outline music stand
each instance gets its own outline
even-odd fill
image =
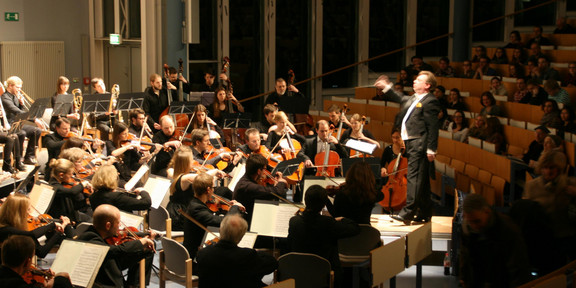
[[[174,101],[170,104],[170,108],[168,113],[169,115],[184,114],[190,114],[194,113],[195,108],[198,103],[197,102],[189,101]]]
[[[144,100],[144,94],[145,93],[142,92],[138,93],[127,93],[119,94],[118,98],[118,102],[116,110],[121,111],[129,111],[136,108],[142,108]]]
[[[200,104],[201,104],[207,107],[213,103],[214,103],[215,99],[215,93],[213,92],[202,92],[201,96],[200,97]]]
[[[50,107],[50,98],[39,98],[41,99],[36,99],[34,103],[31,106],[28,112],[28,120],[34,121],[34,119],[38,118],[42,118],[46,109]]]
[[[297,158],[286,160],[281,162],[275,167],[271,173],[273,175],[277,174],[275,173],[280,171],[283,175],[287,176],[291,175],[298,169],[300,164],[306,160],[302,157],[297,157]]]
[[[57,95],[56,100],[53,107],[52,116],[65,116],[69,114],[72,109],[72,105],[74,98],[74,96],[69,94],[64,94],[66,95]],[[47,99],[49,98],[44,98]]]
[[[360,141],[352,139],[349,139],[345,144],[346,147],[356,150],[365,154],[372,155],[377,146],[376,144]]]
[[[224,116],[224,122],[223,128],[230,128],[234,129],[241,128],[250,128],[250,124],[252,116],[251,113],[225,113]]]
[[[105,113],[109,111],[111,98],[111,94],[94,94],[90,95],[83,95],[83,104],[82,109],[83,113],[90,113],[101,114]]]
[[[19,183],[20,184],[16,187],[14,191],[23,194],[28,194],[29,191],[28,191],[27,187],[31,180],[35,178],[35,175],[38,170],[39,170],[40,166],[41,165],[35,165],[32,171],[29,172],[29,173],[23,181]]]

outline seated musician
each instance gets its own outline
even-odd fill
[[[310,99],[301,93],[295,86],[291,84],[287,86],[286,81],[282,78],[277,78],[275,82],[275,92],[269,95],[266,99],[266,104],[277,104],[280,110],[290,115],[290,119],[293,120],[293,114],[298,112],[299,108],[305,107],[308,108],[310,103]],[[307,114],[307,110],[306,108],[306,112],[303,114]]]
[[[145,127],[144,136],[151,138],[153,137],[151,128],[147,126],[146,118],[146,114],[144,110],[140,108],[135,108],[130,111],[129,116],[130,120],[129,133],[134,135],[140,137],[143,128]]]
[[[216,203],[219,201],[213,199],[214,187],[213,189],[214,177],[206,173],[200,173],[194,180],[192,184],[194,192],[194,196],[189,203],[188,207],[184,210],[186,214],[196,220],[205,227],[211,226],[214,227],[219,227],[223,217],[219,215],[224,211],[213,212],[207,205],[208,202]],[[190,220],[185,218],[184,223],[184,240],[183,244],[187,249],[191,258],[195,258],[199,247],[201,244],[205,231]],[[230,203],[228,214],[239,214],[244,208],[241,204],[233,200]]]
[[[192,152],[194,156],[194,160],[198,161],[201,164],[216,166],[219,161],[233,161],[237,158],[241,158],[241,155],[232,156],[229,152],[220,152],[218,155],[214,156],[216,152],[213,146],[211,146],[210,137],[206,130],[198,129],[194,129],[191,134],[192,148]]]
[[[380,148],[380,144],[375,139],[372,133],[368,129],[363,128],[363,124],[361,121],[361,116],[358,114],[354,114],[350,119],[350,128],[343,132],[341,137],[340,142],[344,144],[350,139],[352,139],[373,144]]]
[[[51,177],[49,181],[54,190],[54,198],[52,203],[48,212],[52,217],[66,216],[77,223],[84,221],[89,222],[91,218],[92,211],[87,204],[84,190],[92,191],[92,185],[87,181],[78,181],[73,179],[75,164],[66,159],[54,159],[50,161],[51,173]]]
[[[218,126],[223,127],[224,123],[224,118],[225,114],[229,114],[241,112],[242,113],[244,112],[244,108],[241,104],[232,93],[227,93],[226,89],[222,87],[218,87],[215,92],[216,96],[213,103],[208,107],[210,114],[215,122]],[[230,109],[230,102],[232,105],[232,112]]]
[[[271,151],[269,152],[278,153],[287,152],[287,148],[276,144],[282,139],[287,137],[284,135],[286,131],[291,134],[290,136],[299,142],[304,144],[304,137],[296,133],[296,129],[288,120],[288,118],[284,112],[281,111],[276,113],[273,120],[274,120],[275,125],[271,127],[267,137],[266,143],[266,147]]]
[[[146,88],[144,96],[144,99],[142,108],[148,116],[147,124],[156,131],[161,130],[160,117],[162,113],[168,106],[168,99],[166,90],[162,84],[162,77],[157,74],[152,74],[150,77],[150,87]]]
[[[18,288],[37,287],[36,285],[27,283],[23,277],[30,269],[33,263],[34,249],[35,244],[30,237],[19,235],[8,237],[2,244],[2,265],[0,268],[0,282],[6,287]],[[55,277],[47,281],[46,287],[59,288],[73,288],[68,273],[64,272],[60,272],[55,275]]]
[[[268,104],[263,107],[264,118],[261,123],[260,128],[260,136],[262,140],[266,141],[268,136],[268,132],[270,131],[271,126],[275,125],[274,121],[274,117],[278,111],[278,107],[272,104]]]
[[[29,107],[27,107],[23,104],[27,101],[22,94],[22,88],[23,82],[18,76],[11,76],[6,81],[6,92],[1,96],[2,104],[6,114],[8,122],[11,126],[15,125],[16,115],[28,112]],[[24,164],[34,165],[37,163],[35,154],[41,134],[41,130],[48,128],[41,118],[35,118],[34,121],[35,126],[25,123],[21,127],[21,129],[17,133],[20,143],[20,151],[24,150],[23,148],[25,137],[28,137],[29,141],[24,158]]]
[[[307,138],[299,154],[305,158],[305,166],[308,168],[314,166],[313,160],[317,153],[323,152],[323,143],[329,142],[331,151],[336,151],[341,159],[349,157],[346,151],[344,146],[340,144],[336,138],[330,134],[330,128],[329,123],[325,120],[319,120],[316,124],[316,132],[317,136],[313,138]],[[305,169],[307,175],[315,174],[315,169]]]
[[[183,208],[184,212],[193,198],[194,200],[194,193],[193,184],[198,174],[203,172],[221,178],[227,174],[217,169],[203,169],[199,167],[199,163],[193,159],[192,149],[188,146],[184,145],[177,149],[170,163],[171,168],[173,177],[171,177],[173,181],[170,187],[170,200],[166,208],[169,213],[172,220],[172,226],[173,230],[181,231],[184,227],[184,219],[178,211]],[[227,187],[216,187],[215,190],[225,190],[230,191]],[[215,194],[225,197],[222,193],[215,192]],[[228,192],[228,199],[231,199],[231,192]]]
[[[343,131],[344,131],[350,128],[350,123],[346,117],[342,113],[342,108],[336,105],[337,104],[332,104],[328,109],[329,124],[333,125],[337,130],[340,126],[340,122],[342,122],[342,127]]]
[[[220,225],[220,241],[199,251],[197,258],[198,265],[199,287],[205,287],[210,288],[230,286],[239,287],[262,287],[267,286],[261,282],[263,277],[273,272],[279,266],[276,260],[272,255],[265,254],[249,248],[241,248],[237,246],[248,229],[248,223],[240,216],[236,214],[225,216]],[[222,275],[226,275],[227,281],[223,280]]]
[[[119,122],[115,124],[112,140],[106,141],[106,149],[108,152],[108,156],[114,156],[117,160],[114,164],[120,175],[120,178],[122,185],[130,180],[132,171],[137,171],[143,163],[147,163],[152,156],[150,151],[144,150],[143,145],[138,145],[138,139],[131,141],[129,137],[128,127],[125,123]],[[161,149],[161,145],[158,144],[157,147],[153,146],[151,147]]]
[[[157,175],[166,177],[167,175],[166,170],[174,152],[173,151],[179,148],[182,144],[175,136],[175,129],[173,120],[171,116],[166,115],[160,119],[161,127],[161,131],[156,132],[152,138],[152,142],[163,146],[162,149],[158,150],[155,161],[151,168],[151,173]]]
[[[70,225],[70,221],[68,217],[64,216],[58,217],[62,220],[61,223],[53,221],[42,226],[35,227],[35,223],[29,223],[29,210],[33,210],[30,204],[30,200],[23,194],[14,194],[8,196],[0,208],[0,242],[4,241],[12,235],[22,235],[28,237],[33,240],[35,246],[35,250],[34,254],[43,259],[54,246],[58,245],[67,236],[72,237],[76,234]],[[43,236],[49,237],[43,245],[37,239]]]
[[[59,118],[55,123],[55,132],[47,135],[43,137],[43,147],[46,147],[48,151],[48,164],[53,159],[57,159],[62,150],[62,146],[64,145],[68,138],[70,133],[70,121],[65,118]],[[94,139],[94,141],[92,144],[92,148],[95,149],[100,145],[104,143],[99,139]],[[50,179],[50,168],[47,164],[44,171],[45,178],[46,180]]]
[[[137,188],[131,193],[118,191],[118,173],[115,167],[111,165],[104,165],[96,171],[91,182],[94,190],[93,194],[89,196],[91,206],[94,211],[99,206],[103,204],[109,204],[114,206],[123,211],[129,212],[137,210],[148,210],[151,206],[151,196],[142,188]]]
[[[67,149],[63,149],[59,157],[61,159],[66,159],[71,161],[74,165],[74,171],[75,177],[82,179],[91,180],[93,175],[95,171],[96,166],[92,165],[88,158],[88,153],[80,148],[76,147],[72,147]]]
[[[2,170],[14,174],[18,170],[22,171],[27,170],[25,166],[22,162],[21,157],[22,153],[20,153],[20,144],[19,139],[17,135],[12,133],[8,134],[7,130],[4,126],[4,122],[0,122],[1,129],[0,136],[0,143],[4,144],[4,152]],[[14,157],[14,168],[11,164]]]
[[[306,208],[304,212],[291,218],[289,224],[288,244],[290,252],[312,253],[324,258],[330,262],[332,270],[335,272],[335,287],[340,287],[342,272],[339,259],[337,241],[339,239],[357,235],[360,231],[358,225],[352,220],[347,218],[341,217],[334,218],[330,216],[321,215],[321,211],[325,205],[327,198],[327,194],[326,189],[318,185],[313,185],[306,191],[305,198]]]
[[[247,141],[246,143],[239,146],[238,145],[238,150],[239,150],[243,153],[248,156],[252,153],[257,153],[260,151],[261,145],[259,130],[255,128],[250,128],[246,130],[245,134]]]
[[[352,164],[346,175],[346,181],[342,184],[336,190],[334,197],[334,201],[326,200],[326,206],[333,217],[345,217],[354,221],[359,224],[370,224],[370,217],[375,204],[384,199],[384,195],[381,190],[381,186],[377,182],[369,164],[360,161]]]
[[[287,183],[280,172],[273,176],[274,186],[265,186],[259,181],[267,177],[265,173],[269,173],[266,169],[268,163],[265,157],[259,154],[251,154],[246,161],[246,171],[235,187],[233,199],[241,203],[246,209],[246,219],[250,224],[251,222],[255,200],[277,200],[278,198],[270,193],[273,193],[281,197],[285,197],[287,190]]]
[[[154,252],[154,241],[147,236],[138,239],[124,242],[118,245],[111,245],[106,257],[95,279],[94,287],[129,287],[126,285],[138,286],[138,263],[142,258],[152,259]],[[106,239],[118,236],[119,229],[121,222],[119,209],[109,204],[104,204],[99,206],[94,212],[93,225],[89,227],[87,231],[79,236],[78,240],[91,242],[96,244],[109,245]],[[130,268],[127,281],[125,281],[122,270]],[[146,272],[146,281],[148,284],[150,271],[149,268]]]
[[[55,108],[56,101],[58,95],[69,95],[68,90],[70,86],[70,83],[68,78],[64,76],[59,76],[57,82],[57,90],[51,98],[51,108]],[[74,131],[78,125],[78,121],[80,120],[80,114],[76,112],[73,105],[71,105],[69,110],[65,117],[70,120],[72,124]],[[60,115],[53,115],[50,120],[50,130],[54,131],[54,123],[57,119],[61,118]]]
[[[223,130],[219,127],[215,121],[208,117],[208,110],[203,104],[198,104],[194,109],[194,116],[191,123],[190,127],[188,131],[195,129],[200,129],[210,131],[210,138],[219,138],[223,140],[224,138]],[[225,145],[225,143],[222,144]]]
[[[388,180],[388,173],[392,173],[394,171],[388,171],[388,167],[393,160],[397,158],[399,153],[403,153],[401,157],[408,157],[404,152],[405,148],[405,144],[400,135],[400,128],[394,127],[391,132],[392,144],[384,148],[383,152],[381,156],[381,160],[380,164],[381,168],[382,185],[386,184]]]

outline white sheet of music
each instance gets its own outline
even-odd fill
[[[253,249],[255,242],[257,238],[258,234],[253,232],[246,232],[242,239],[241,240],[238,244],[238,247],[244,248],[248,248]],[[208,241],[212,240],[216,237],[214,236],[220,237],[219,231],[218,233],[219,228],[215,227],[207,227],[208,229],[214,233],[214,235],[211,233],[206,232],[203,241],[204,244]]]
[[[143,217],[129,213],[124,212],[120,210],[120,215],[121,223],[129,227],[134,227],[139,229],[141,224],[143,223]]]
[[[260,235],[278,237],[282,237],[284,238],[288,236],[289,221],[295,214],[299,208],[289,204],[267,201],[255,201],[251,227],[251,232],[255,232]]]
[[[132,178],[126,183],[124,187],[127,191],[131,191],[142,177],[146,174],[149,170],[150,169],[148,165],[141,165]]]
[[[30,214],[35,217],[41,214],[45,214],[48,210],[54,197],[55,192],[51,186],[43,184],[38,185],[34,185],[32,190],[29,195],[30,203],[34,208],[31,209]]]
[[[157,209],[159,206],[163,206],[167,204],[168,200],[167,194],[169,190],[171,184],[171,180],[167,178],[155,176],[151,175],[148,179],[145,184],[144,189],[150,194],[152,203],[151,207]]]
[[[345,145],[346,147],[368,154],[373,154],[374,150],[375,150],[377,145],[367,142],[365,142],[353,139],[348,139],[348,140]]]
[[[83,287],[91,287],[95,279],[101,265],[109,249],[109,246],[77,241],[67,240],[66,238],[62,243],[58,251],[51,268],[55,273],[66,272],[70,274],[71,281],[73,285]]]
[[[228,188],[232,191],[234,191],[235,187],[239,181],[241,177],[245,174],[245,164],[243,163],[241,163],[237,165],[230,174],[234,176],[233,177],[228,186]]]

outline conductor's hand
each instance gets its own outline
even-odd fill
[[[376,81],[374,84],[375,87],[382,90],[389,89],[392,85],[392,84],[389,79],[388,76],[384,75],[381,75]]]

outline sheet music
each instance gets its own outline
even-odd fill
[[[254,206],[254,209],[251,226],[251,232],[255,232],[260,235],[278,237],[282,237],[284,238],[288,236],[289,220],[295,215],[299,208],[286,203],[262,202],[257,201]]]
[[[228,188],[232,191],[234,191],[235,187],[239,181],[241,177],[245,174],[246,169],[245,168],[245,163],[241,163],[237,165],[230,174],[232,175],[233,173],[233,177],[228,186]]]
[[[274,230],[275,236],[280,237],[286,238],[288,236],[289,226],[289,222],[291,218],[295,215],[299,208],[289,204],[284,203],[280,203],[277,208],[276,215],[275,219],[276,225],[274,225]]]
[[[140,167],[131,179],[126,183],[124,187],[127,191],[131,191],[137,183],[149,170],[150,169],[148,165],[144,164],[145,165],[141,165]]]
[[[143,221],[143,217],[129,213],[128,213],[121,211],[120,212],[121,223],[129,227],[132,227],[139,228]]]
[[[83,287],[91,287],[102,263],[109,249],[108,245],[100,245],[91,243],[75,241],[65,239],[62,243],[58,251],[51,268],[55,273],[66,272],[70,274],[71,281],[73,285]]]
[[[43,184],[39,185],[34,185],[32,190],[29,195],[30,203],[35,209],[31,209],[30,214],[35,217],[40,214],[44,214],[47,212],[54,197],[54,191],[52,187],[48,185]]]
[[[242,239],[241,240],[238,244],[238,247],[244,248],[248,248],[253,249],[255,242],[257,238],[258,234],[253,232],[246,232]],[[206,243],[208,241],[212,240],[216,237],[210,233],[206,232],[202,243]],[[218,237],[220,237],[219,231],[218,233],[219,228],[215,227],[206,227],[211,231]]]
[[[360,141],[354,139],[350,139],[346,142],[345,146],[352,149],[368,154],[372,154],[374,151],[377,145],[371,143]]]
[[[168,202],[168,193],[171,183],[170,179],[162,177],[152,176],[148,178],[145,184],[144,189],[150,194],[152,203],[151,207],[156,209],[161,206],[164,207]]]

